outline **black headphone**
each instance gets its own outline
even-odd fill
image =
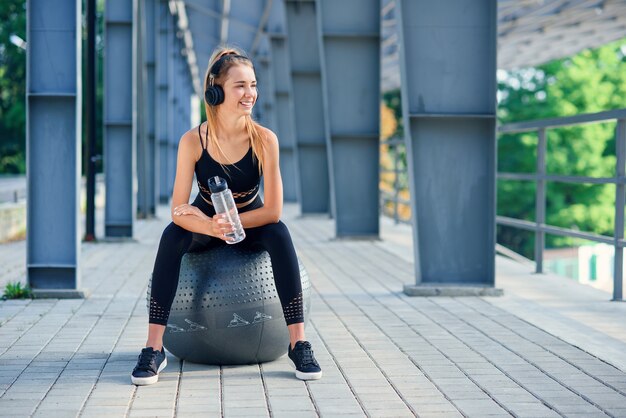
[[[224,102],[224,93],[223,88],[219,85],[214,84],[214,78],[218,76],[224,63],[229,60],[235,58],[241,58],[250,61],[248,57],[234,53],[230,53],[222,56],[212,65],[209,71],[209,84],[205,92],[205,99],[208,104],[212,106],[216,106]],[[258,97],[258,89],[257,91],[257,99]]]

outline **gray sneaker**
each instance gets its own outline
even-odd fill
[[[163,348],[161,351],[155,350],[151,347],[147,347],[142,350],[138,358],[138,361],[131,375],[131,380],[134,385],[148,385],[156,383],[158,380],[158,375],[167,365],[167,361]]]

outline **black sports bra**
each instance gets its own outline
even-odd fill
[[[207,128],[206,139],[203,145],[201,130],[199,124],[198,129],[200,140],[203,150],[200,158],[195,165],[195,172],[198,185],[200,191],[200,195],[207,203],[212,204],[210,197],[211,193],[208,186],[208,179],[215,176],[223,177],[227,182],[229,189],[232,191],[234,199],[237,204],[249,202],[255,198],[258,194],[260,183],[260,178],[258,162],[251,147],[243,158],[234,164],[220,164],[212,158],[204,144],[208,144],[208,125]]]

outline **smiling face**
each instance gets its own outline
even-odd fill
[[[228,71],[226,79],[222,84],[225,98],[223,103],[219,106],[221,110],[243,115],[250,115],[257,98],[257,84],[254,71],[251,66],[242,64],[232,66]]]

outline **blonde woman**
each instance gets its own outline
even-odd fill
[[[243,52],[234,48],[221,46],[212,53],[205,79],[205,103],[207,122],[184,133],[179,143],[176,174],[172,198],[172,221],[165,229],[161,238],[153,270],[150,304],[148,338],[130,378],[135,385],[147,385],[157,382],[159,373],[167,364],[162,342],[170,310],[176,290],[182,257],[187,252],[225,244],[227,233],[232,232],[233,226],[216,215],[211,203],[208,179],[214,176],[225,178],[235,198],[246,237],[239,245],[256,245],[266,250],[270,256],[277,290],[290,336],[288,355],[296,367],[296,377],[305,380],[321,378],[322,373],[309,342],[305,340],[302,294],[298,261],[288,229],[281,219],[283,192],[279,163],[279,145],[275,134],[252,120],[251,113],[257,97],[256,77],[252,62]],[[192,204],[188,204],[195,172],[200,191]],[[263,178],[264,202],[259,195],[260,179]]]

